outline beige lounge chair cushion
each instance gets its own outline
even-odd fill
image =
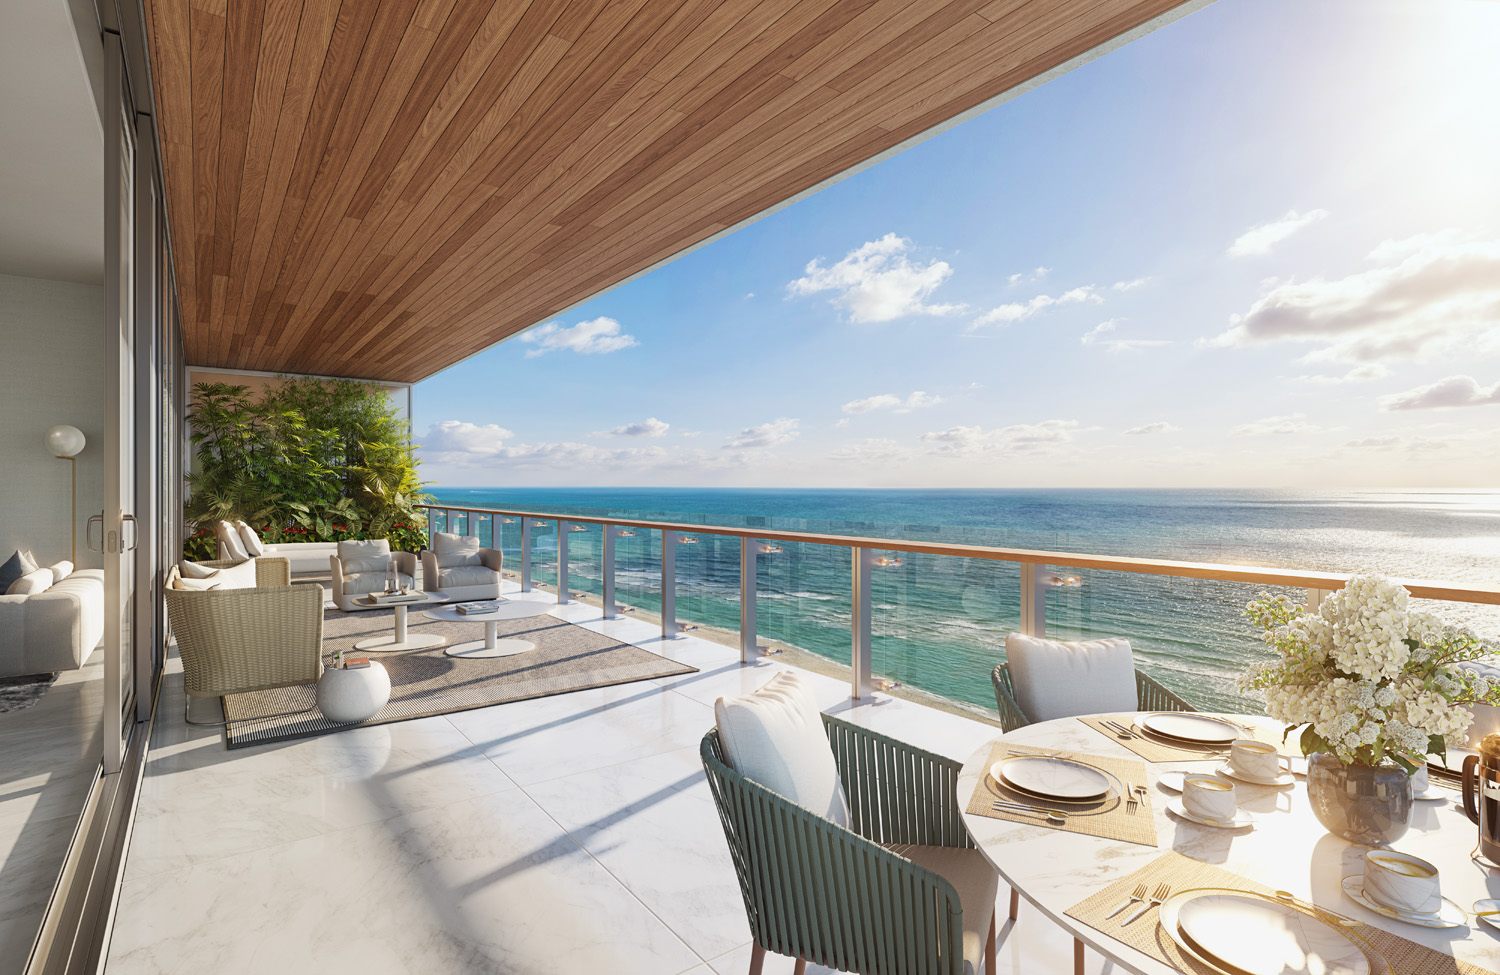
[[[189,577],[183,567],[192,563],[179,563],[178,572],[173,582],[173,588],[180,590],[222,590],[255,588],[257,584],[256,562],[253,558],[234,566],[216,569],[206,569],[209,574],[199,577]],[[193,572],[206,571],[204,566],[193,565]]]
[[[467,565],[448,568],[439,567],[439,583],[441,588],[492,585],[498,583],[498,573],[483,565]]]
[[[480,548],[480,539],[476,536],[462,536],[455,534],[438,532],[433,535],[433,551],[441,568],[481,565]]]
[[[389,542],[385,539],[374,539],[370,540],[348,540],[338,542],[338,556],[342,564],[346,588],[353,574],[378,573],[383,575],[388,568],[391,557]],[[383,581],[379,588],[384,589]]]
[[[934,846],[894,844],[887,846],[891,851],[946,878],[959,896],[962,910],[964,973],[970,975],[980,972],[991,920],[994,916],[999,879],[997,871],[978,850]]]
[[[1079,715],[1136,710],[1138,699],[1132,650],[1128,639],[1118,638],[1072,642],[1043,639],[1011,632],[1005,640],[1017,705],[1034,722]]]
[[[244,521],[237,521],[234,526],[249,557],[259,557],[266,554],[266,550],[257,532]]]
[[[73,562],[66,560],[62,560],[48,567],[52,572],[54,577],[53,582],[53,586],[66,579],[73,573],[75,567]]]
[[[226,560],[243,560],[250,557],[236,527],[227,521],[220,521],[215,523],[215,533],[219,543],[219,558]]]
[[[383,562],[380,571],[364,571],[345,574],[343,580],[343,591],[345,595],[358,595],[382,592],[386,589],[386,573]],[[412,577],[405,573],[398,573],[398,585],[412,588],[413,583]]]
[[[727,763],[741,774],[793,802],[840,825],[848,826],[848,806],[819,710],[809,687],[793,672],[780,673],[751,695],[719,698],[715,704],[716,722]]]

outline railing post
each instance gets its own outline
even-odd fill
[[[675,554],[678,536],[676,532],[664,529],[661,532],[661,628],[663,639],[669,639],[675,637],[678,631],[675,615]]]
[[[1319,611],[1322,601],[1330,592],[1318,589],[1308,588],[1306,591],[1306,609],[1309,614],[1315,614]]]
[[[570,600],[570,593],[568,579],[568,541],[569,527],[568,523],[560,520],[556,522],[557,534],[557,604],[567,604]]]
[[[1020,630],[1024,634],[1040,638],[1045,636],[1045,619],[1047,586],[1041,582],[1044,576],[1043,567],[1035,563],[1023,562],[1018,564],[1020,569]]]
[[[614,557],[615,543],[619,530],[616,526],[606,524],[602,526],[601,568],[602,572],[602,614],[604,619],[612,619],[619,615],[615,597],[615,562]]]
[[[530,531],[532,519],[524,517],[520,518],[520,584],[522,592],[529,592],[532,588],[530,569],[531,565],[531,536]]]
[[[435,509],[427,508],[428,532],[428,548],[431,548],[432,538],[436,532],[437,518],[437,513]]]
[[[740,647],[742,663],[754,660],[757,652],[757,555],[758,541],[742,536],[740,543]]]
[[[871,692],[872,651],[871,628],[871,572],[873,559],[872,550],[853,545],[852,550],[852,587],[851,622],[852,644],[851,667],[851,697],[856,700],[865,699]]]
[[[479,520],[476,512],[467,509],[466,514],[466,536],[477,537],[479,534],[477,526]]]

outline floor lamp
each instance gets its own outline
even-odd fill
[[[76,455],[82,451],[86,442],[84,434],[78,428],[68,425],[59,425],[49,428],[45,435],[45,444],[55,458],[71,461],[72,469],[72,500],[70,510],[70,524],[72,532],[71,561],[77,566],[76,553]]]

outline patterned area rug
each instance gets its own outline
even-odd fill
[[[536,649],[511,656],[491,658],[456,658],[445,655],[444,648],[367,655],[388,671],[392,685],[391,702],[363,725],[383,724],[586,689],[696,672],[697,669],[550,616],[543,616],[498,623],[499,637],[520,639],[535,643]],[[309,685],[226,696],[223,701],[227,721],[226,744],[230,749],[332,733],[360,725],[334,723],[316,709],[315,686]],[[355,642],[392,633],[392,610],[346,613],[335,610],[325,613],[325,665],[337,649],[352,651]],[[413,609],[408,616],[412,634],[443,634],[450,645],[484,637],[483,623],[431,621]]]
[[[0,678],[0,714],[21,710],[36,704],[59,675],[55,673]]]

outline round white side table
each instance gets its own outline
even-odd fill
[[[318,682],[316,696],[319,708],[329,720],[342,723],[355,723],[368,720],[389,702],[391,687],[390,678],[384,666],[372,661],[368,667],[355,669],[326,669]]]
[[[394,628],[392,636],[371,638],[354,643],[354,649],[366,652],[390,652],[433,648],[446,645],[446,637],[438,634],[409,634],[408,629],[408,609],[412,606],[423,606],[446,601],[449,597],[440,593],[426,593],[424,599],[392,604],[378,604],[369,596],[354,597],[353,601],[358,604],[378,608],[387,605],[394,609]]]
[[[535,649],[535,643],[516,639],[498,640],[498,622],[547,615],[550,606],[539,602],[512,600],[500,600],[493,611],[476,614],[463,614],[458,612],[455,606],[444,606],[426,610],[423,614],[432,619],[454,622],[485,622],[485,639],[453,644],[444,651],[448,656],[474,658],[488,658],[518,654]]]

